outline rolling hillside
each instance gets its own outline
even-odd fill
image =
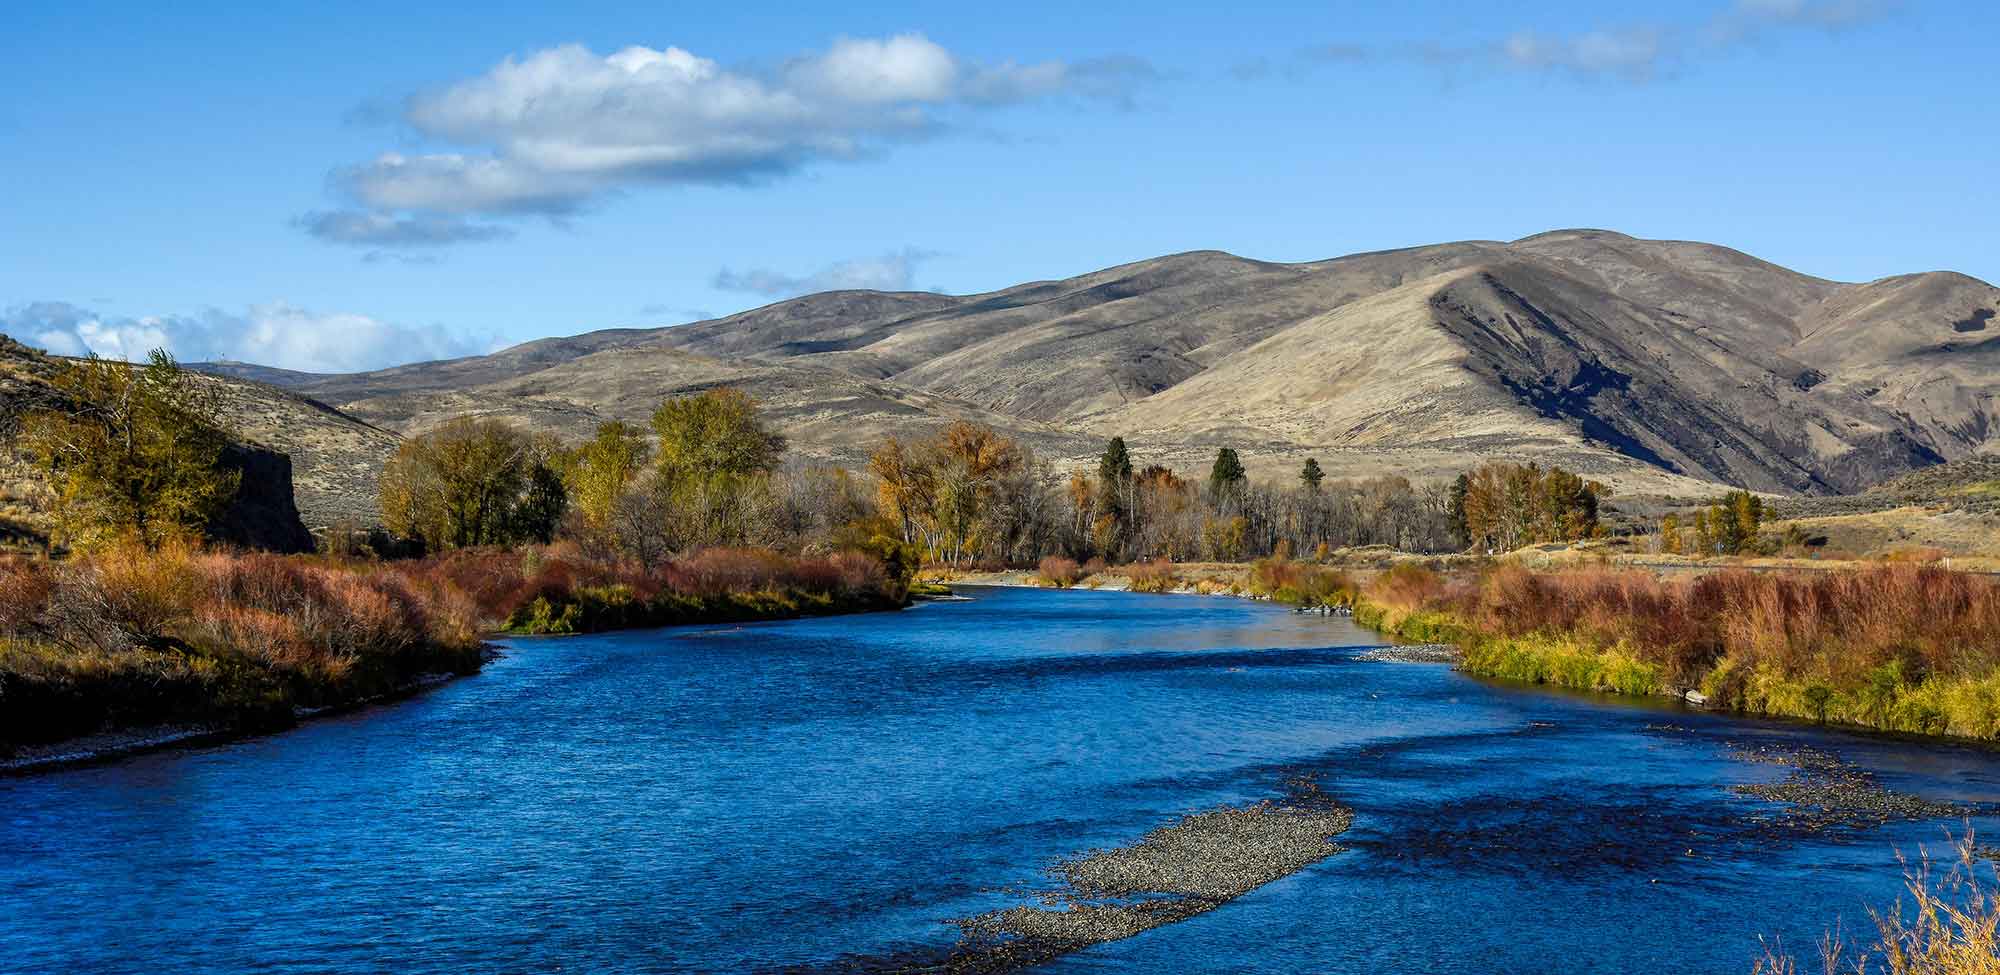
[[[492,355],[337,377],[217,368],[282,384],[376,426],[409,434],[462,411],[503,416],[576,437],[604,418],[643,420],[660,398],[728,383],[759,397],[805,457],[856,465],[883,434],[918,435],[962,416],[1015,432],[1057,463],[1083,462],[1111,433],[1126,435],[1143,457],[1197,470],[1221,443],[1241,447],[1255,475],[1281,474],[1313,455],[1337,475],[1442,476],[1488,456],[1559,461],[1629,490],[1689,493],[1719,482],[1778,492],[1833,495],[2000,445],[2000,289],[1963,275],[1929,272],[1852,285],[1810,277],[1717,245],[1570,229],[1509,242],[1471,241],[1369,253],[1304,264],[1272,264],[1211,251],[1180,254],[972,296],[838,291],[793,299],[721,319],[670,328],[610,330],[532,342]]]

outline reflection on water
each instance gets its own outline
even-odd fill
[[[1861,738],[1489,684],[1435,666],[1354,661],[1355,649],[1378,642],[1347,624],[1231,599],[986,589],[974,601],[930,604],[897,614],[517,643],[484,673],[399,704],[313,724],[284,735],[0,784],[0,970],[290,972],[737,971],[856,964],[950,945],[957,932],[941,922],[1019,903],[1055,857],[1128,842],[1185,812],[1275,795],[1286,775],[1307,770],[1357,813],[1343,853],[1199,917],[1048,963],[1046,972],[1746,971],[1761,932],[1804,946],[1839,915],[1853,927],[1899,884],[1894,848],[1941,840],[1944,822],[1813,832],[1784,828],[1769,804],[1729,792],[1729,785],[1780,779],[1785,770],[1732,759],[1730,742],[1802,742],[1845,755],[1896,788],[1967,802],[2000,801],[2000,758],[1982,751]]]

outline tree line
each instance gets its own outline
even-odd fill
[[[1599,533],[1598,503],[1609,491],[1560,468],[1491,462],[1446,483],[1419,484],[1398,476],[1332,480],[1316,459],[1306,459],[1292,480],[1253,484],[1237,450],[1222,446],[1201,480],[1137,457],[1121,437],[1110,438],[1093,469],[1064,471],[998,430],[960,420],[920,439],[884,438],[860,473],[788,457],[786,439],[767,426],[749,395],[722,388],[663,401],[645,426],[609,420],[578,444],[494,418],[462,417],[404,441],[380,474],[378,500],[385,530],[422,551],[572,541],[590,556],[652,565],[680,553],[721,546],[756,546],[800,554],[859,547],[945,565],[1033,565],[1046,556],[1129,564],[1152,559],[1242,561],[1280,552],[1321,555],[1335,548],[1381,545],[1407,551],[1508,550],[1536,542],[1577,540]],[[68,365],[56,380],[69,405],[31,414],[21,440],[47,477],[66,544],[132,536],[149,545],[198,536],[236,489],[235,474],[219,462],[229,437],[199,384],[162,353],[142,368],[90,360]],[[1698,540],[1743,520],[1718,514],[1696,526]]]

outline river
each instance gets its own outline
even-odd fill
[[[401,702],[315,721],[287,733],[0,782],[0,972],[344,973],[869,971],[934,957],[959,937],[948,921],[1032,901],[1056,858],[1128,843],[1186,813],[1280,796],[1287,778],[1305,773],[1355,813],[1339,853],[1191,919],[1062,956],[1036,972],[1747,972],[1763,934],[1803,949],[1839,918],[1853,931],[1901,886],[1896,852],[1938,845],[1962,817],[1805,829],[1776,804],[1731,789],[1785,778],[1787,768],[1741,758],[1742,749],[1812,747],[1854,762],[1888,788],[1971,805],[2000,800],[2000,755],[1966,746],[1912,743],[1480,682],[1439,665],[1358,659],[1380,640],[1348,623],[1225,598],[981,589],[970,600],[923,604],[901,613],[517,641],[482,672]]]

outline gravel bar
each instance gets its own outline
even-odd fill
[[[1872,827],[1895,821],[1961,818],[1974,811],[1964,806],[1930,800],[1884,787],[1869,772],[1829,752],[1806,746],[1760,744],[1752,746],[1732,745],[1734,757],[1753,762],[1779,765],[1793,770],[1783,782],[1734,786],[1733,792],[1761,799],[1789,804],[1783,815],[1797,825],[1813,831],[1833,827]]]
[[[1387,662],[1455,664],[1462,660],[1462,653],[1455,645],[1430,643],[1428,644],[1396,645],[1381,647],[1364,651],[1355,655],[1356,660]]]
[[[962,939],[946,958],[900,964],[890,969],[898,972],[979,973],[1013,972],[1097,944],[1123,939],[1212,910],[1258,887],[1294,873],[1343,850],[1331,839],[1351,826],[1353,814],[1307,778],[1293,778],[1283,798],[1198,812],[1156,829],[1131,845],[1088,852],[1056,863],[1048,873],[1061,886],[1039,897],[1040,904],[1025,904],[955,921]]]

